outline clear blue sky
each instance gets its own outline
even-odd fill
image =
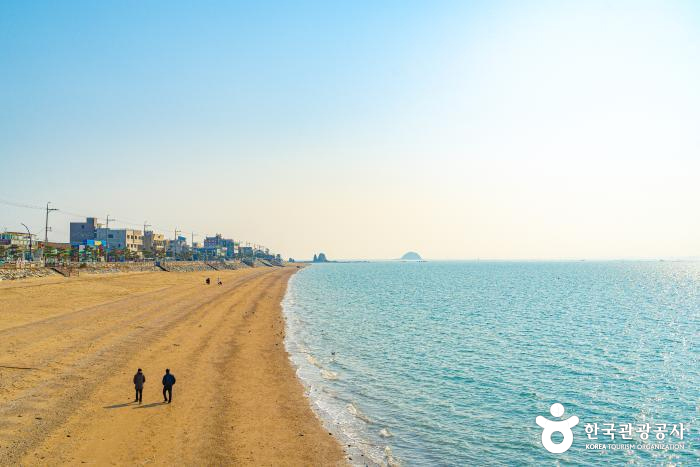
[[[163,230],[175,228],[260,242],[284,254],[303,258],[323,249],[331,257],[396,257],[410,249],[434,258],[518,258],[690,256],[699,254],[698,124],[700,119],[700,16],[693,2],[248,2],[7,2],[0,3],[0,198],[39,206],[49,200],[67,212],[151,223]],[[41,211],[0,205],[0,229],[18,230],[22,221],[35,230],[44,226]],[[70,215],[54,214],[52,240],[66,240]]]

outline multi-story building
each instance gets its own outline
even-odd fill
[[[221,234],[217,234],[213,237],[206,237],[204,240],[204,248],[208,250],[221,250],[226,258],[231,258],[235,256],[237,252],[236,244],[233,239],[229,239],[223,238]]]
[[[166,250],[169,256],[178,256],[189,252],[189,246],[187,245],[186,238],[182,236],[178,236],[176,240],[167,240],[166,245]]]
[[[155,253],[161,253],[165,251],[166,243],[165,237],[163,234],[159,234],[152,231],[145,231],[143,237],[143,250],[148,251]]]
[[[266,258],[271,257],[269,248],[260,247],[256,247],[254,251],[254,255],[257,257]]]
[[[22,250],[28,250],[31,242],[36,242],[34,234],[29,234],[25,232],[12,232],[7,231],[0,233],[0,245],[7,246],[5,247],[16,246]]]
[[[201,247],[194,249],[199,259],[204,260],[212,260],[226,258],[226,248],[219,246],[211,246],[207,247]]]
[[[108,250],[127,250],[132,253],[140,255],[143,248],[143,234],[141,230],[122,229],[96,228],[96,240],[101,241],[103,246]]]
[[[11,253],[14,249],[15,253],[27,259],[31,259],[33,255],[30,250],[38,247],[35,235],[22,232],[10,232],[7,231],[0,233],[0,246],[5,247],[6,251],[5,254]]]
[[[88,217],[85,222],[70,222],[70,244],[86,244],[88,240],[95,240],[97,237],[97,229],[103,227],[98,223],[96,222],[96,218]]]

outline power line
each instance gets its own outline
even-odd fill
[[[107,216],[107,218],[101,218],[97,217],[56,208],[51,208],[51,210],[71,217],[84,218],[92,217],[99,221],[114,222],[119,224],[140,227],[144,224],[137,222],[121,218],[117,219]],[[6,205],[19,208],[39,210],[44,211],[46,207],[8,200],[7,198],[0,198],[0,204]],[[155,230],[163,232],[169,232],[174,230],[173,228],[169,227],[153,225],[148,225]],[[178,229],[177,232],[180,233],[190,234],[192,236],[198,236],[198,234],[194,232],[194,229],[182,230]],[[245,243],[250,246],[250,241]],[[244,242],[240,241],[238,242],[241,244]]]
[[[0,199],[0,204],[3,204],[15,207],[33,209],[42,210],[43,212],[44,208],[44,207],[26,204],[9,201],[5,199]]]
[[[140,227],[144,224],[123,218],[116,219],[107,215],[107,218],[102,218],[70,211],[63,209],[55,209],[56,212],[72,217],[83,218],[93,217],[99,221],[104,221],[107,225],[110,221],[121,224]],[[21,208],[41,210],[45,210],[45,207],[23,203],[8,200],[4,198],[0,198],[0,204]],[[161,231],[170,231],[174,229],[168,227],[166,228],[162,226],[152,226]],[[187,233],[194,232],[194,230],[188,230]]]

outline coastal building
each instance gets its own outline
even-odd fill
[[[169,256],[179,256],[188,253],[190,250],[185,237],[179,236],[174,240],[166,240],[166,251]]]
[[[165,252],[166,246],[166,240],[163,234],[156,233],[152,231],[145,231],[143,237],[143,250],[148,251],[154,253],[161,253]]]
[[[222,237],[222,235],[217,233],[214,237],[206,237],[204,240],[204,249],[211,250],[222,251],[224,256],[228,258],[234,258],[237,252],[236,244],[233,239],[227,239]]]
[[[95,240],[97,237],[97,229],[103,227],[98,223],[96,222],[96,218],[88,217],[85,222],[70,222],[70,233],[69,240],[71,244],[85,244],[89,240]]]
[[[2,248],[5,255],[15,255],[15,257],[23,256],[26,259],[31,259],[33,255],[30,250],[36,249],[37,247],[36,235],[23,232],[14,232],[6,231],[1,233],[0,234],[0,246]]]
[[[210,246],[208,247],[199,247],[194,250],[196,253],[198,258],[202,260],[206,260],[223,259],[227,257],[226,254],[227,252],[225,247],[217,246]]]
[[[31,235],[25,232],[14,232],[7,231],[0,233],[0,245],[7,247],[15,246],[23,251],[29,249],[30,243],[36,243],[36,235],[32,234]]]
[[[268,259],[269,258],[274,256],[270,254],[270,252],[269,248],[259,247],[255,249],[255,257]]]
[[[96,228],[96,240],[101,241],[103,246],[108,250],[122,250],[131,252],[133,254],[140,255],[143,248],[143,234],[141,230],[125,229]]]

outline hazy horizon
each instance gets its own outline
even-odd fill
[[[145,221],[171,238],[175,227],[196,240],[215,233],[264,245],[286,257],[308,259],[322,251],[331,259],[391,259],[413,250],[428,259],[558,259],[697,258],[700,254],[700,190],[698,186],[700,135],[700,6],[691,2],[443,2],[275,4],[141,2],[2,3],[0,9],[0,229],[23,231],[22,222],[43,239],[44,212],[11,203],[40,207],[48,201],[65,212],[51,214],[49,240],[68,241],[68,224],[84,215],[117,218],[113,226],[138,228]]]

